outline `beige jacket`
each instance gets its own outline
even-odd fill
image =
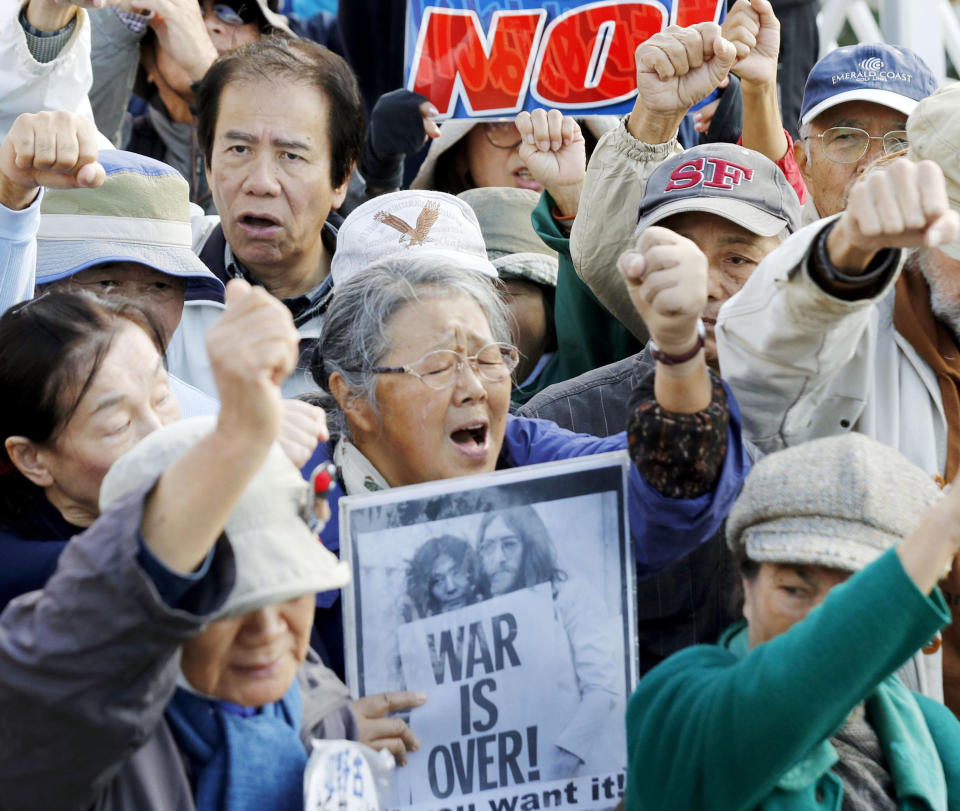
[[[604,135],[598,143],[588,165],[578,213],[571,232],[570,249],[575,269],[600,302],[641,341],[647,340],[646,328],[631,302],[623,279],[617,268],[617,261],[621,253],[632,245],[641,201],[647,180],[658,166],[683,150],[675,137],[666,143],[653,145],[637,140],[627,130],[625,117],[617,127]]]
[[[797,232],[763,260],[743,288],[720,308],[716,334],[721,371],[740,404],[745,434],[765,453],[813,439],[856,430],[896,449],[931,475],[942,474],[945,465],[947,424],[936,374],[893,325],[895,283],[904,262],[903,251],[897,269],[878,296],[845,302],[826,293],[809,277],[808,261],[818,235],[830,220],[822,220]]]
[[[844,302],[823,291],[809,275],[810,254],[828,219],[803,227],[764,259],[741,290],[724,304],[719,313],[716,335],[721,373],[736,397],[741,410],[745,434],[764,454],[820,437],[856,430],[896,449],[932,476],[944,471],[947,425],[936,375],[892,324],[895,284],[904,264],[904,251],[883,290],[872,298]],[[929,655],[918,653],[899,673],[910,688],[942,703],[942,652]]]

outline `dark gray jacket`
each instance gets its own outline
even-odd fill
[[[735,601],[737,577],[722,531],[660,574],[637,581],[639,673],[643,674],[675,651],[696,644],[714,643],[725,628],[740,616]],[[520,416],[548,419],[569,430],[606,437],[625,429],[636,402],[652,393],[655,364],[646,348],[638,354],[544,389],[518,410]]]
[[[234,555],[226,538],[218,543],[208,573],[193,587],[184,608],[170,609],[137,559],[138,534],[147,488],[117,501],[90,529],[69,542],[45,588],[13,600],[0,616],[0,810],[9,811],[47,809],[54,811],[194,811],[195,806],[185,764],[162,714],[176,687],[180,647],[200,632],[231,591],[235,578]],[[304,709],[302,736],[306,746],[310,737],[356,737],[347,688],[314,658],[301,667],[300,680]]]

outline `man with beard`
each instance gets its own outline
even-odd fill
[[[533,506],[519,505],[486,513],[479,527],[477,549],[480,566],[480,590],[486,598],[548,583],[553,600],[555,622],[537,631],[551,640],[550,649],[556,652],[555,682],[551,687],[551,711],[566,721],[544,760],[545,780],[572,778],[587,762],[594,767],[599,752],[603,752],[608,742],[613,713],[623,715],[616,682],[617,662],[614,643],[607,631],[608,623],[602,608],[603,600],[585,584],[560,568],[555,548],[545,524]]]
[[[851,185],[844,213],[805,228],[767,257],[740,291],[721,308],[716,332],[721,370],[741,405],[746,430],[759,449],[768,452],[812,439],[857,430],[897,449],[930,474],[950,482],[960,466],[960,360],[957,337],[960,332],[960,215],[960,171],[956,165],[957,135],[960,130],[960,88],[951,86],[921,101],[905,125],[910,157],[884,160]],[[960,626],[955,622],[944,635],[943,672],[945,702],[955,713],[960,711]],[[944,584],[949,604],[960,608],[960,571],[956,567]]]

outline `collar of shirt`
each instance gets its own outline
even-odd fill
[[[306,293],[295,297],[281,299],[293,316],[295,326],[299,328],[318,316],[323,314],[329,305],[333,292],[333,278],[331,273],[322,282]],[[230,278],[242,278],[252,285],[264,287],[263,283],[254,276],[234,255],[228,241],[224,243],[224,265]],[[330,222],[324,222],[323,242],[332,254],[335,250],[337,229]]]

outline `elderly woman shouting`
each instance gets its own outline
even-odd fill
[[[634,301],[659,346],[655,397],[639,402],[628,430],[604,439],[566,432],[550,422],[510,416],[511,373],[518,360],[498,293],[486,278],[426,252],[393,256],[362,270],[337,289],[317,349],[313,376],[337,401],[332,423],[340,432],[339,440],[323,449],[335,460],[344,490],[350,494],[629,448],[636,464],[631,470],[629,495],[630,525],[640,573],[653,572],[688,553],[717,530],[730,508],[748,467],[735,404],[718,379],[711,377],[705,364],[699,317],[707,299],[705,258],[692,242],[656,226],[640,236],[636,253],[626,255],[623,267]],[[337,595],[324,596],[330,610],[320,623],[331,652],[340,647]],[[323,535],[329,548],[337,548],[336,526],[332,521]]]
[[[746,621],[731,627],[715,646],[697,646],[678,652],[646,674],[631,699],[627,715],[628,769],[625,806],[628,811],[667,809],[825,809],[849,811],[956,808],[960,803],[960,724],[945,706],[908,690],[894,672],[925,645],[924,653],[937,647],[936,634],[951,618],[937,584],[960,549],[960,489],[955,484],[942,500],[932,479],[894,450],[857,433],[809,442],[767,457],[754,468],[727,523],[727,540],[741,564]]]
[[[276,443],[282,416],[280,384],[297,362],[298,337],[287,308],[264,291],[235,280],[228,287],[226,314],[212,328],[213,359],[223,406],[217,417],[174,423],[152,433],[114,465],[101,487],[101,513],[88,529],[66,545],[45,587],[12,601],[0,616],[0,792],[4,809],[288,809],[302,809],[306,741],[311,736],[345,737],[356,732],[346,690],[327,668],[306,659],[316,591],[344,584],[348,572],[319,544],[305,522],[306,484]]]

